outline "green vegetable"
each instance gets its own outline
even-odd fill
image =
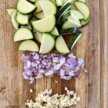
[[[24,27],[20,28],[15,32],[14,38],[14,41],[20,41],[29,39],[33,39],[33,35],[31,31],[28,29]]]
[[[70,52],[65,41],[62,36],[58,36],[60,37],[57,37],[55,46],[57,51],[60,53],[64,54],[68,54]]]
[[[73,39],[71,41],[68,47],[69,47],[70,50],[74,47],[77,42],[82,35],[82,32],[78,31],[75,35]]]
[[[49,53],[54,47],[55,41],[52,35],[45,33],[44,32],[42,39],[39,53],[44,54]]]
[[[54,29],[55,25],[56,22],[55,17],[54,15],[50,15],[50,16],[44,18],[40,20],[34,21],[32,23],[33,27],[39,32],[50,32]]]
[[[39,51],[39,47],[38,47],[37,43],[32,40],[26,40],[22,42],[21,43],[19,46],[19,50],[26,51],[33,51],[38,52]]]
[[[36,8],[35,5],[34,5],[26,0],[19,0],[17,4],[17,9],[20,13],[25,14],[29,14],[30,13]]]

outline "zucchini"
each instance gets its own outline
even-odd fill
[[[84,16],[77,10],[71,10],[71,14],[72,12],[79,20],[84,19]]]
[[[36,18],[41,19],[45,17],[44,13],[42,12],[38,12],[40,13],[35,14]]]
[[[14,8],[10,8],[8,9],[7,10],[8,13],[11,17],[12,15],[12,13],[17,10]]]
[[[17,30],[19,28],[19,24],[16,19],[17,14],[17,10],[14,10],[11,15],[11,19],[13,27]]]
[[[90,17],[90,13],[89,9],[86,4],[85,4],[82,2],[75,2],[75,5],[79,11],[83,14],[84,18],[84,20],[86,20]]]
[[[35,13],[42,12],[42,9],[40,5],[39,0],[37,0],[35,3],[36,9]]]
[[[58,36],[60,37],[57,37],[55,46],[57,51],[62,54],[68,54],[70,52],[66,43],[64,39],[63,40],[63,36]]]
[[[55,36],[59,36],[59,33],[57,28],[55,27],[51,33],[51,34]]]
[[[81,27],[81,24],[78,18],[72,13],[71,12],[71,17],[70,15],[67,19],[67,21],[65,21],[62,27],[62,29],[74,28],[78,28]]]
[[[45,16],[54,15],[56,14],[56,10],[57,10],[55,5],[52,1],[48,0],[39,0],[40,5],[45,15]]]
[[[32,40],[26,40],[22,42],[21,43],[19,46],[19,50],[26,51],[33,51],[38,52],[39,51],[39,47],[38,47],[37,43]]]
[[[36,33],[35,34],[35,38],[40,44],[42,41],[43,33],[38,32]]]
[[[52,1],[56,6],[56,0],[51,0]]]
[[[29,0],[30,2],[35,3],[37,1],[35,0]]]
[[[75,34],[75,35],[73,39],[71,41],[68,47],[70,50],[74,47],[77,42],[82,35],[83,33],[79,31]]]
[[[65,29],[60,31],[61,36],[62,35],[66,35],[70,34],[75,33],[78,31],[78,28],[72,28],[68,29]]]
[[[87,3],[87,0],[77,0],[84,3]]]
[[[59,19],[64,15],[62,14],[64,14],[70,9],[72,4],[70,3],[72,2],[67,2],[69,3],[64,4],[57,13],[58,20]]]
[[[30,1],[24,0],[19,0],[17,5],[17,9],[20,13],[24,14],[28,14],[32,12],[34,9],[35,11],[36,6],[29,2]]]
[[[43,35],[41,44],[39,53],[44,54],[48,53],[54,48],[55,42],[55,41],[52,35],[45,33]]]
[[[32,27],[30,23],[27,24],[29,25],[23,25],[20,27],[24,27],[32,31]]]
[[[16,19],[19,24],[23,25],[27,25],[29,22],[29,15],[25,15],[18,12],[17,13]]]
[[[54,15],[50,15],[50,16],[44,18],[40,20],[34,21],[33,20],[32,24],[34,28],[35,29],[39,32],[51,32],[54,28],[56,21],[55,16]]]
[[[62,6],[63,4],[63,0],[56,0],[57,7],[58,6]]]
[[[29,39],[33,39],[33,35],[31,31],[28,29],[24,27],[23,28],[19,28],[15,33],[14,37],[14,41],[20,41]]]
[[[90,18],[86,19],[88,20],[81,20],[81,25],[83,26],[87,25],[90,21]]]

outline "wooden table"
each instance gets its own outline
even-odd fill
[[[26,81],[23,80],[23,78],[22,74],[23,70],[21,58],[21,54],[18,50],[18,44],[13,42],[13,36],[14,30],[11,24],[11,21],[9,16],[6,11],[7,8],[15,6],[14,5],[16,0],[0,0],[0,108],[25,108],[24,102],[28,99],[33,99],[41,90],[45,90],[47,88],[52,88],[55,94],[56,93],[62,93],[64,92],[64,88],[65,86],[69,88],[70,90],[72,89],[76,90],[76,91],[81,98],[81,99],[80,103],[75,107],[71,107],[74,108],[108,108],[108,47],[107,49],[108,43],[108,8],[107,10],[108,4],[108,0],[89,0],[89,6],[91,11],[92,17],[91,23],[87,26],[88,27],[83,28],[84,36],[80,39],[78,43],[72,51],[73,52],[75,53],[77,57],[81,57],[85,59],[85,64],[88,71],[88,73],[84,73],[84,70],[80,71],[82,72],[82,76],[78,79],[77,80],[73,79],[74,80],[68,81],[60,80],[59,77],[55,76],[54,78],[47,78],[39,79],[36,83],[31,85]],[[34,92],[33,93],[29,93],[30,88],[32,88]],[[55,83],[55,81],[57,81],[60,83]]]

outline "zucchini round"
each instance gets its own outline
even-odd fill
[[[20,41],[29,39],[33,39],[33,35],[31,31],[28,29],[24,27],[20,28],[15,32],[14,38],[14,41]]]

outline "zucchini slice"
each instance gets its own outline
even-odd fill
[[[56,0],[51,0],[52,1],[56,6]]]
[[[90,17],[86,20],[81,20],[81,25],[83,26],[87,25],[90,21]]]
[[[62,6],[63,4],[63,0],[56,0],[57,7],[58,6]]]
[[[29,25],[23,25],[20,27],[24,27],[32,31],[32,27],[30,23],[27,24]]]
[[[44,54],[48,53],[54,48],[55,42],[53,36],[49,34],[45,33],[43,35],[41,44],[39,53]]]
[[[11,19],[13,27],[17,30],[19,28],[19,24],[16,19],[17,14],[17,10],[14,10],[11,15]]]
[[[42,9],[40,5],[39,0],[37,0],[35,3],[36,9],[35,13],[42,12]]]
[[[74,28],[78,28],[81,27],[81,24],[78,18],[72,13],[71,12],[71,17],[70,15],[67,19],[67,21],[65,21],[62,27],[62,29]]]
[[[77,0],[84,3],[87,3],[87,0]]]
[[[75,35],[73,39],[71,41],[68,47],[70,50],[74,47],[77,42],[82,35],[83,33],[79,31],[75,34]]]
[[[37,7],[28,1],[26,0],[19,0],[17,5],[17,9],[20,13],[25,14],[31,13],[31,12]]]
[[[71,10],[71,14],[72,12],[79,20],[84,19],[84,16],[77,10]]]
[[[36,18],[41,19],[45,17],[44,13],[42,12],[37,13],[35,14]]]
[[[84,20],[87,20],[90,16],[90,12],[88,7],[85,3],[81,2],[75,2],[75,5],[80,12],[84,15]]]
[[[62,54],[68,54],[70,52],[66,43],[64,39],[63,40],[63,36],[58,36],[60,37],[57,37],[55,46],[57,51]]]
[[[59,33],[57,28],[55,27],[51,33],[51,34],[55,36],[59,36]]]
[[[58,19],[60,19],[63,15],[64,14],[71,8],[72,3],[71,2],[67,2],[69,3],[64,4],[60,9],[57,14]]]
[[[45,15],[45,16],[54,15],[56,14],[56,10],[57,10],[55,5],[52,1],[48,0],[39,0],[40,5]]]
[[[19,24],[23,25],[27,25],[29,22],[29,15],[25,15],[18,12],[17,13],[16,19]]]
[[[38,32],[36,33],[35,34],[35,38],[40,44],[42,41],[43,33]]]
[[[35,29],[39,32],[51,32],[54,28],[56,21],[55,16],[54,15],[50,15],[50,16],[44,18],[40,20],[34,21],[33,20],[32,24],[34,28]]]
[[[66,35],[70,34],[75,33],[78,31],[78,28],[72,28],[68,29],[65,29],[60,31],[61,36],[62,35]]]
[[[35,0],[29,0],[30,2],[35,3],[37,1]]]
[[[17,10],[14,8],[10,8],[8,9],[7,10],[8,14],[11,16],[14,10],[15,11]]]
[[[15,33],[14,37],[14,41],[20,41],[29,39],[33,39],[33,35],[31,31],[28,29],[24,27],[23,28],[19,28]]]
[[[26,40],[22,42],[21,43],[19,46],[19,50],[26,51],[33,51],[38,52],[39,51],[39,47],[38,47],[37,43],[32,40]]]

